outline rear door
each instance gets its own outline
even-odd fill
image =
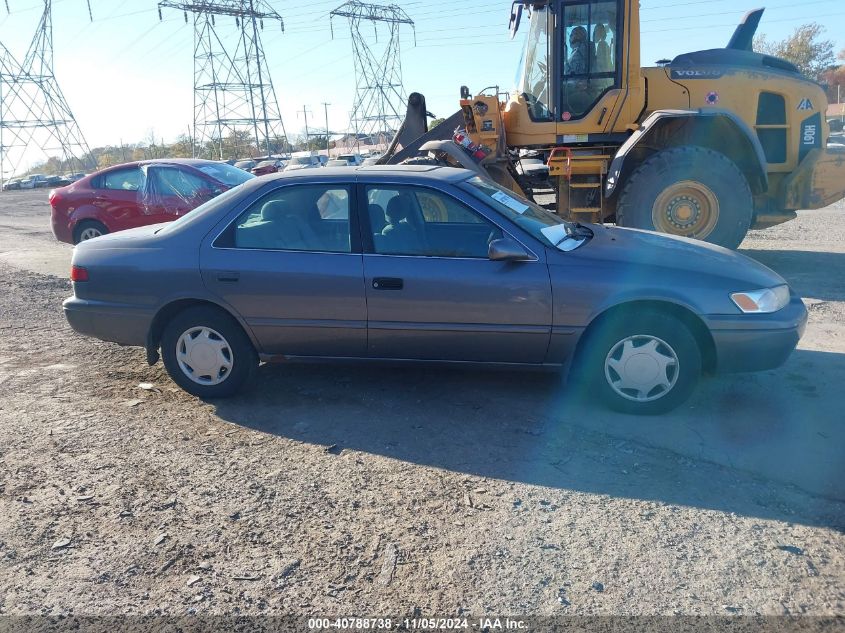
[[[550,339],[552,308],[550,280],[541,248],[533,261],[519,262],[490,261],[487,255],[489,242],[505,235],[501,229],[466,202],[449,193],[429,187],[371,183],[362,185],[360,208],[367,210],[366,249],[364,256],[364,274],[368,311],[368,352],[371,357],[382,358],[520,363],[543,363]]]
[[[359,231],[350,212],[353,200],[351,183],[330,183],[275,186],[238,214],[223,232],[206,240],[201,253],[201,268],[205,285],[223,301],[239,313],[258,339],[261,352],[274,355],[297,356],[360,357],[366,356],[366,303],[363,285],[363,269]]]

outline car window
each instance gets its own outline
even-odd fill
[[[156,194],[168,196],[176,196],[185,199],[196,198],[201,190],[210,188],[208,183],[202,179],[182,169],[171,167],[157,167],[152,170],[151,184]]]
[[[349,185],[298,185],[280,188],[258,200],[242,213],[230,228],[230,234],[221,236],[222,241],[216,245],[230,246],[236,248],[351,253],[349,213],[350,195]]]
[[[104,174],[99,180],[100,188],[112,190],[136,191],[141,187],[142,175],[140,167],[131,167],[133,168],[122,169],[111,171]]]
[[[195,165],[197,169],[209,176],[229,186],[237,186],[255,177],[253,175],[243,170],[224,163],[204,163]]]
[[[445,193],[422,187],[391,186],[367,186],[367,196],[370,224],[373,235],[373,249],[376,254],[474,258],[488,258],[489,241],[502,237],[501,230],[461,202]]]

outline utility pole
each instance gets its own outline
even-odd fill
[[[383,135],[393,136],[403,119],[407,99],[403,88],[401,70],[399,31],[401,25],[407,25],[414,29],[414,22],[399,6],[369,4],[355,0],[351,0],[330,12],[330,20],[335,17],[348,18],[353,48],[353,59],[356,82],[356,94],[349,128],[355,131],[357,146],[359,133],[379,138]],[[375,32],[375,43],[369,44],[368,39],[362,32],[362,26],[369,21]],[[377,49],[379,24],[387,27],[388,37],[385,44]]]
[[[307,120],[307,114],[311,111],[307,110],[307,105],[303,105],[303,111],[298,111],[298,115],[300,112],[304,115],[305,129],[306,138],[305,143],[306,150],[309,151],[310,134],[309,132]]]
[[[329,142],[329,129],[328,118],[327,107],[332,104],[326,102],[322,102],[322,105],[324,105],[325,118],[326,128],[326,143],[327,159],[329,156],[329,149],[330,151]]]
[[[271,141],[276,138],[287,138],[276,95],[267,65],[261,38],[265,21],[276,21],[284,32],[283,17],[265,0],[160,0],[158,6],[160,20],[163,7],[181,10],[187,23],[189,13],[193,14],[194,30],[194,132],[192,136],[193,153],[199,157],[224,158],[224,137],[228,135],[240,146],[240,136],[246,131],[254,139],[255,150],[259,152],[263,146],[267,156],[271,154]],[[226,16],[233,19],[238,37],[230,39],[216,23],[215,16]]]

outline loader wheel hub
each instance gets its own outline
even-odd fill
[[[706,238],[716,226],[719,215],[719,203],[711,189],[702,183],[694,181],[682,181],[669,186],[658,196],[653,207],[652,217],[656,231],[702,239]]]

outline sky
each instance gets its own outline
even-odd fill
[[[165,8],[160,21],[156,0],[90,0],[94,21],[89,21],[86,0],[53,0],[55,75],[90,147],[139,142],[151,137],[169,142],[188,131],[193,119],[193,24],[186,24],[180,11]],[[505,91],[513,87],[526,27],[511,41],[507,28],[511,0],[479,1],[394,0],[415,22],[415,29],[403,25],[400,30],[402,74],[405,92],[422,92],[432,113],[443,118],[458,110],[459,86],[466,85],[474,92],[495,84]],[[310,127],[326,128],[323,102],[328,102],[328,126],[333,132],[347,129],[355,93],[352,41],[346,21],[328,15],[345,0],[317,0],[308,3],[268,0],[285,21],[284,33],[277,24],[265,23],[262,40],[285,127],[289,135],[304,133],[305,109]],[[642,66],[689,51],[724,46],[746,11],[763,6],[761,0],[641,0]],[[770,0],[758,32],[772,39],[786,38],[796,26],[814,20],[824,25],[838,52],[845,47],[845,4],[840,0]],[[44,7],[43,0],[8,0],[9,14],[0,2],[0,40],[21,62]],[[235,30],[234,18],[217,17],[218,31]],[[378,41],[383,42],[387,32],[381,31]]]

